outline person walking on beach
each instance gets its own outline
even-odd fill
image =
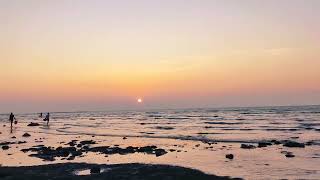
[[[14,120],[16,120],[16,118],[15,117],[13,113],[11,111],[10,117],[9,115],[9,119],[11,123],[11,128],[12,130]],[[15,121],[15,125],[16,123],[16,121]]]
[[[44,121],[47,121],[47,126],[49,123],[50,114],[48,112],[46,116],[44,119]]]

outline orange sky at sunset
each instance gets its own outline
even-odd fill
[[[16,111],[21,112],[125,109],[244,106],[320,104],[320,1],[300,1],[296,0],[270,1],[261,2],[248,0],[240,1],[205,0],[201,1],[191,0],[186,2],[181,0],[149,1],[145,0],[131,1],[76,1],[35,1],[0,1],[0,50],[0,112]],[[137,103],[137,98],[142,98],[144,103]]]

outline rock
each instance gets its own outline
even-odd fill
[[[100,166],[95,166],[91,168],[90,171],[91,174],[99,174],[101,170]]]
[[[259,148],[264,147],[266,147],[272,145],[272,143],[268,142],[259,142],[258,145]]]
[[[234,155],[232,154],[227,154],[225,157],[228,159],[233,159],[234,157]]]
[[[29,137],[32,136],[28,133],[25,133],[21,136],[25,137]]]
[[[8,150],[10,147],[6,145],[5,145],[3,146],[2,147],[3,150]]]
[[[82,144],[78,144],[77,147],[80,148],[82,147]]]
[[[38,123],[34,123],[32,122],[27,125],[28,126],[39,126],[41,124]]]
[[[143,146],[145,147],[141,147],[136,151],[141,152],[150,153],[150,155],[153,151],[153,150],[157,148],[156,146]]]
[[[72,140],[65,145],[74,146],[76,145],[78,140]],[[82,144],[81,143],[81,145],[82,145]]]
[[[241,148],[246,149],[252,149],[257,148],[253,145],[249,144],[241,144]]]
[[[313,141],[309,141],[308,142],[307,141],[305,145],[307,146],[310,146],[314,144],[314,142]]]
[[[128,138],[127,137],[123,137],[124,140]]]
[[[66,157],[70,155],[68,154],[73,154],[76,150],[76,148],[74,147],[61,147],[61,146],[57,148],[56,149],[54,153],[55,153],[55,156],[60,157]]]
[[[163,130],[172,130],[175,128],[168,126],[157,126],[154,128],[158,129]]]
[[[168,153],[163,149],[156,149],[155,151],[156,157],[162,156],[163,155]]]
[[[13,139],[16,139],[16,137],[14,136],[10,137]]]
[[[86,151],[87,149],[88,151],[89,147],[90,146],[86,145],[81,148]]]
[[[304,145],[306,144],[297,142],[293,141],[289,141],[291,140],[287,141],[283,144],[283,146],[288,147],[294,147],[303,148],[306,146]]]
[[[275,144],[276,145],[282,144],[281,143],[281,142],[277,140],[271,140],[271,142]]]
[[[87,140],[85,141],[81,141],[80,144],[85,145],[96,144],[96,142],[92,140]]]
[[[294,155],[290,152],[288,152],[284,155],[288,158],[292,158],[296,156]]]

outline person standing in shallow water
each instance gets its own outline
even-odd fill
[[[11,130],[13,126],[13,121],[16,120],[16,119],[13,113],[11,111],[10,117],[9,115],[9,119],[11,124]]]
[[[47,121],[47,126],[49,123],[50,114],[48,112],[44,120],[45,121]]]
[[[43,117],[42,111],[39,115],[40,118],[42,118],[42,115]]]

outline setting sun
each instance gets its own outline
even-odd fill
[[[143,100],[140,98],[138,99],[137,100],[138,103],[142,103]]]

